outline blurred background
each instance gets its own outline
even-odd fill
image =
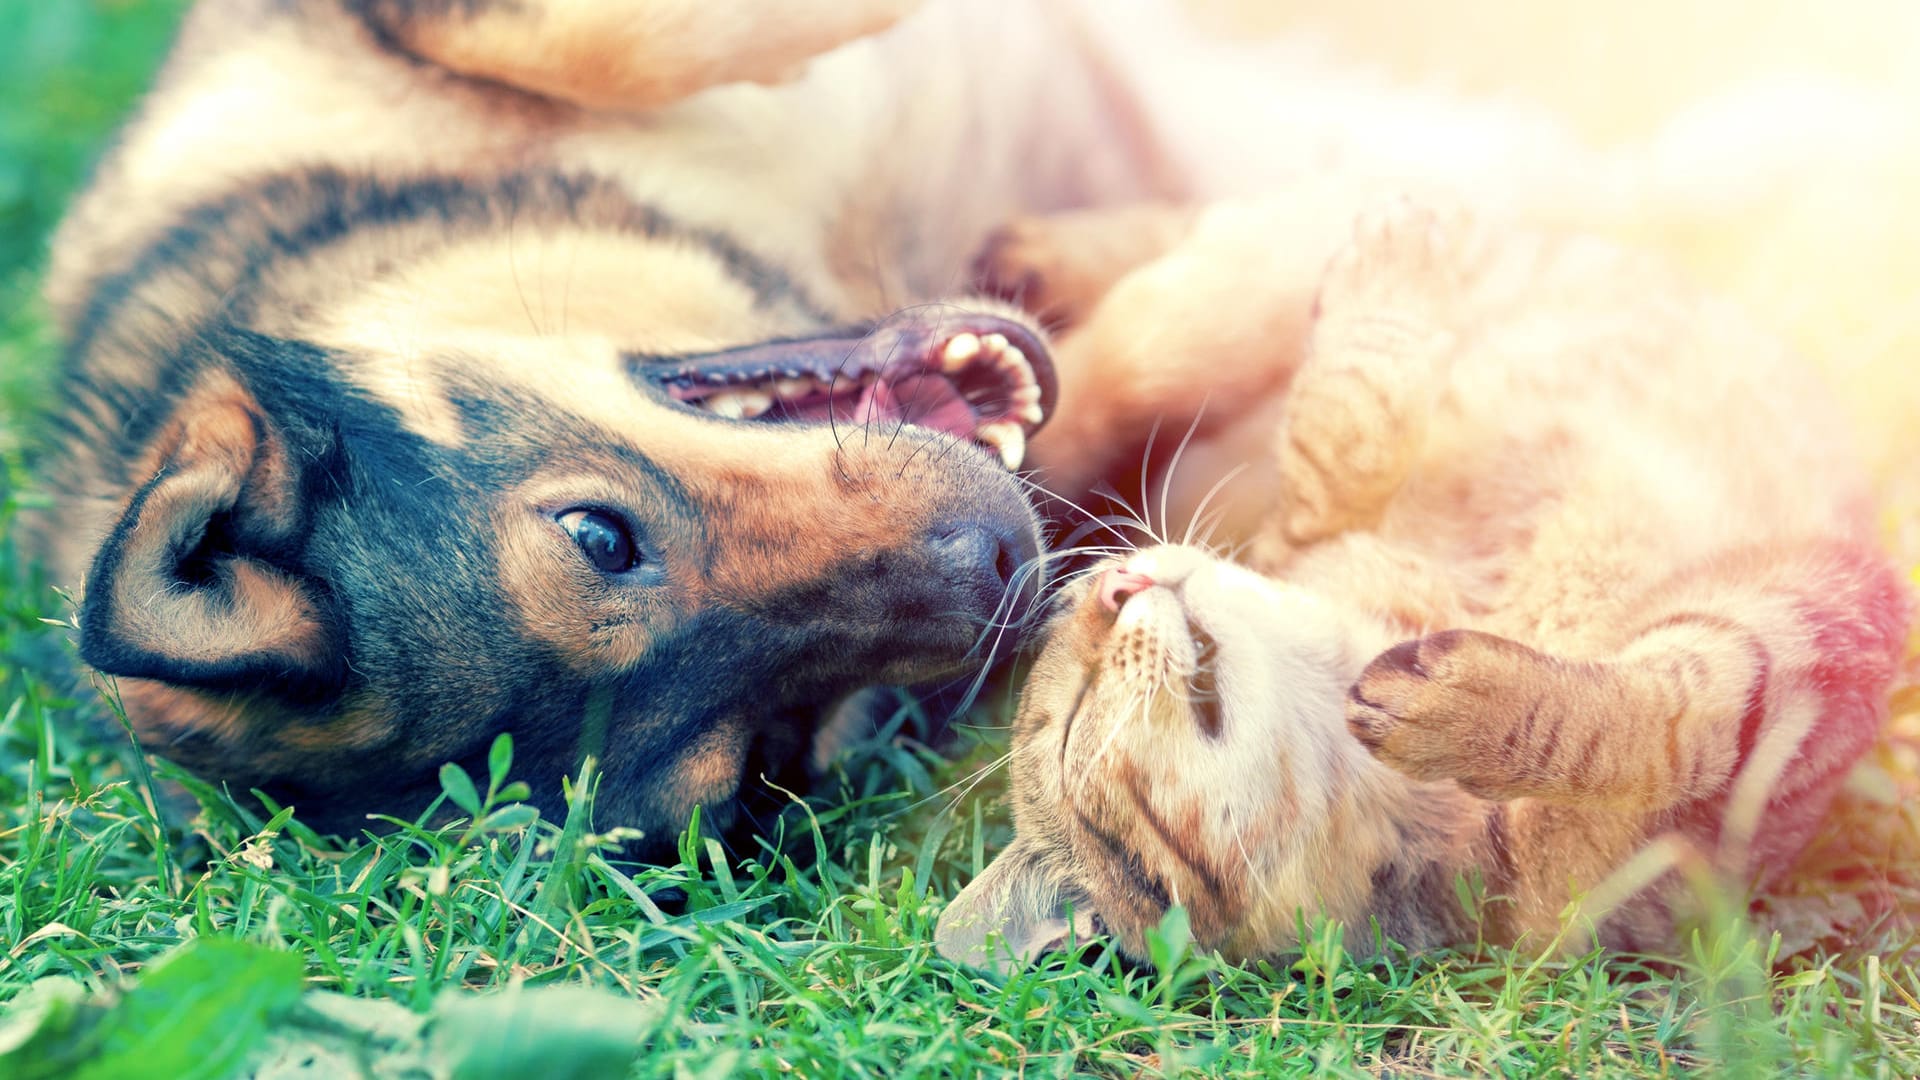
[[[1900,0],[1844,0],[1823,4],[1779,0],[1613,0],[1603,5],[1560,5],[1508,0],[1452,0],[1440,5],[1393,0],[1189,0],[1198,17],[1226,32],[1319,35],[1340,52],[1414,82],[1432,82],[1474,94],[1512,94],[1543,102],[1570,119],[1582,133],[1603,144],[1639,139],[1685,104],[1754,79],[1791,71],[1843,75],[1912,104],[1920,97],[1920,6]]]
[[[1781,183],[1755,186],[1730,171],[1715,214],[1697,219],[1610,223],[1625,240],[1662,249],[1705,282],[1734,295],[1821,364],[1858,423],[1860,442],[1888,501],[1888,529],[1908,566],[1920,566],[1920,198],[1920,4],[1907,0],[1845,0],[1819,4],[1785,0],[1628,0],[1576,5],[1507,0],[1449,0],[1438,5],[1378,0],[1190,0],[1198,16],[1223,32],[1317,37],[1327,53],[1400,82],[1455,96],[1500,97],[1545,106],[1595,147],[1690,157],[1710,175],[1718,145],[1749,147],[1775,134]]]

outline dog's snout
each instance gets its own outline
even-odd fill
[[[969,520],[947,524],[935,529],[930,538],[930,546],[942,573],[968,609],[983,606],[988,615],[999,607],[1010,585],[1014,584],[1023,560],[1020,538],[1010,529],[987,522]]]
[[[982,514],[935,525],[924,537],[931,570],[944,597],[941,604],[949,614],[958,615],[978,631],[997,628],[1017,634],[1040,592],[1037,537],[1025,522]]]

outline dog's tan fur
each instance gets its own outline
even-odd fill
[[[723,826],[740,784],[793,758],[818,712],[863,685],[952,675],[993,627],[935,646],[951,613],[937,538],[976,522],[1030,556],[1038,539],[1023,488],[976,451],[924,431],[722,421],[663,401],[647,365],[871,324],[898,308],[967,293],[967,260],[990,227],[1016,213],[1171,194],[1125,96],[1079,74],[1094,58],[1073,17],[1002,4],[940,4],[876,41],[913,3],[804,4],[765,13],[663,0],[635,3],[207,0],[192,11],[162,77],[71,210],[55,242],[46,293],[70,345],[62,446],[48,468],[59,503],[29,540],[81,606],[82,656],[121,681],[131,720],[145,743],[220,780],[292,795],[315,825],[354,828],[365,810],[409,811],[430,796],[438,762],[475,757],[499,729],[514,731],[541,799],[589,752],[606,762],[602,812],[664,843],[699,803]],[[664,583],[641,590],[594,572],[556,521],[577,505],[627,508],[659,551]],[[1008,309],[986,302],[915,310],[889,323],[937,336],[943,320]],[[824,663],[777,659],[788,620],[811,627],[792,642]],[[833,628],[890,642],[886,656],[830,643]],[[729,690],[743,663],[786,665]],[[980,64],[927,64],[957,48]],[[966,116],[992,137],[952,130]]]

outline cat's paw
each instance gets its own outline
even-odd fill
[[[1303,546],[1373,523],[1408,474],[1420,445],[1425,416],[1417,415],[1419,390],[1366,368],[1326,366],[1296,384],[1289,399],[1277,446],[1281,499],[1278,516],[1282,537],[1293,546]]]
[[[1538,674],[1547,658],[1516,641],[1476,631],[1449,630],[1397,645],[1373,659],[1347,694],[1346,719],[1349,731],[1379,759],[1416,780],[1459,780],[1465,788],[1487,794],[1487,782],[1506,773],[1515,738],[1524,738],[1540,699]]]
[[[1415,360],[1446,347],[1459,312],[1459,301],[1475,258],[1476,234],[1470,217],[1461,208],[1433,206],[1402,197],[1370,209],[1357,218],[1351,240],[1330,260],[1316,300],[1316,350],[1355,349]]]
[[[1310,358],[1291,388],[1278,450],[1283,505],[1279,517],[1282,533],[1289,544],[1306,545],[1373,522],[1402,484],[1424,446],[1426,420],[1454,345],[1473,229],[1465,215],[1400,199],[1360,216],[1351,242],[1333,259],[1323,277],[1310,344]]]

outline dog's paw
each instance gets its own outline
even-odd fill
[[[1394,646],[1372,660],[1349,691],[1345,713],[1349,731],[1380,760],[1411,777],[1428,780],[1456,779],[1471,790],[1481,787],[1479,778],[1503,775],[1501,749],[1540,701],[1538,674],[1546,658],[1518,642],[1477,631],[1449,630]]]
[[[1189,235],[1196,211],[1189,207],[1150,203],[1016,219],[991,234],[974,260],[973,271],[979,289],[1017,304],[1043,320],[1050,331],[1059,332],[1079,326],[1123,277],[1165,256]]]
[[[1052,330],[1077,324],[1097,299],[1106,282],[1094,286],[1083,280],[1055,221],[1045,218],[1021,218],[992,232],[975,258],[972,270],[976,286],[984,293],[1007,301],[1038,317]]]

